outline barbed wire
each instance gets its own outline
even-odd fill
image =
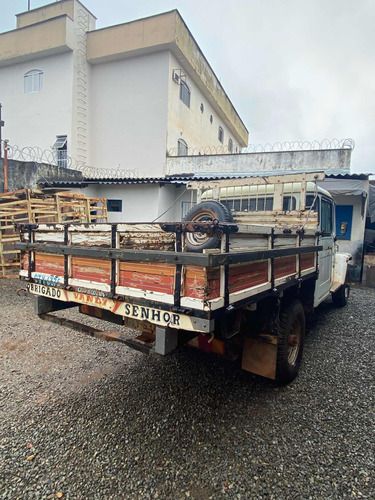
[[[86,165],[86,163],[67,155],[59,159],[57,154],[57,150],[53,149],[43,149],[37,146],[31,146],[21,147],[7,143],[8,158],[14,160],[28,162],[32,162],[36,164],[44,163],[45,164],[76,170],[81,172],[83,177],[96,179],[105,178],[139,178],[138,169],[123,169],[119,166],[115,168],[105,167],[97,167]],[[1,142],[2,158],[6,141],[2,140]]]
[[[322,141],[303,141],[277,142],[273,144],[269,143],[264,145],[258,144],[251,144],[237,152],[232,150],[231,152],[226,145],[218,146],[204,146],[193,148],[188,147],[187,155],[180,155],[184,156],[215,155],[226,154],[245,154],[250,153],[273,152],[301,151],[320,150],[346,149],[353,150],[355,146],[354,140],[350,138],[345,139],[330,139],[332,140],[325,139]],[[178,147],[168,149],[168,157],[178,156]]]

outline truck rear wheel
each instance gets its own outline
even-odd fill
[[[276,369],[276,381],[281,384],[285,384],[290,382],[297,376],[302,358],[305,334],[305,317],[303,307],[299,300],[295,299],[293,301],[282,307],[279,317],[278,336],[278,343]]]

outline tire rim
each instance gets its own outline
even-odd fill
[[[300,322],[296,319],[292,326],[291,330],[288,337],[288,358],[287,358],[289,366],[294,366],[297,361],[300,349],[301,343],[301,326]]]
[[[186,239],[190,245],[199,246],[205,244],[211,237],[205,233],[199,232],[187,232],[186,235]],[[203,212],[198,215],[192,219],[192,222],[212,222],[214,219],[212,212]]]

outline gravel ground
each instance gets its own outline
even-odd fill
[[[276,499],[308,499],[375,498],[374,473],[375,416],[374,371],[375,290],[360,288],[352,290],[350,303],[345,309],[335,310],[329,302],[323,304],[310,324],[300,376],[288,387],[278,388],[271,382],[244,372],[229,362],[200,352],[184,349],[165,358],[147,357],[120,344],[103,342],[65,328],[39,320],[34,314],[31,297],[17,295],[16,290],[23,285],[16,279],[0,280],[1,325],[0,332],[0,492],[1,498],[23,498],[116,499],[120,498],[201,499],[211,498]],[[74,310],[69,310],[69,318],[78,319]],[[107,324],[107,329],[117,329],[116,325]]]

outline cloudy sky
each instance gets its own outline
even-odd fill
[[[113,25],[177,8],[187,24],[249,130],[251,144],[264,144],[277,142],[353,138],[356,144],[352,159],[352,172],[375,172],[375,0],[369,0],[133,0],[81,0],[98,19],[97,27]],[[0,32],[15,29],[15,14],[27,10],[28,0],[1,0]],[[52,2],[50,0],[30,0],[32,9]]]

